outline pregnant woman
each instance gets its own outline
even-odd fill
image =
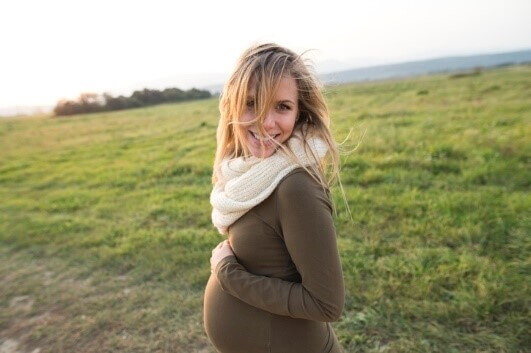
[[[344,305],[344,281],[332,215],[333,208],[329,188],[338,176],[338,150],[329,130],[330,120],[328,109],[315,77],[301,57],[290,50],[274,44],[252,46],[243,53],[220,98],[220,118],[217,134],[217,145],[213,173],[213,189],[209,200],[213,206],[212,220],[219,232],[227,238],[212,251],[210,276],[204,294],[203,320],[205,332],[216,349],[222,353],[334,353],[343,351],[330,323],[340,318]]]

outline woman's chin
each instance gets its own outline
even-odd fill
[[[258,144],[252,143],[255,141],[248,141],[249,145],[248,146],[249,151],[254,157],[259,158],[267,158],[274,154],[275,153],[278,146],[275,144],[269,146],[265,146],[263,154],[260,145]]]
[[[267,158],[274,154],[276,150],[275,146],[265,148],[263,153],[262,154],[262,150],[253,146],[252,145],[249,149],[250,152],[254,157],[259,158]]]

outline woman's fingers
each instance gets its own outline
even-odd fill
[[[210,259],[211,267],[211,272],[213,273],[215,267],[223,257],[233,254],[233,252],[232,248],[228,239],[224,240],[217,244],[217,245],[212,251],[212,255]]]
[[[225,240],[221,242],[217,244],[217,245],[212,251],[213,254],[217,249],[221,248],[227,244],[228,244],[228,240]]]

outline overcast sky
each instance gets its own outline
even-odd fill
[[[324,72],[334,68],[348,68],[444,56],[499,52],[531,48],[531,0],[475,0],[417,1],[383,0],[371,1],[307,1],[269,0],[260,2],[224,0],[208,1],[62,0],[15,0],[0,2],[0,107],[20,105],[53,105],[61,98],[74,99],[82,92],[125,94],[172,77],[177,87],[188,89],[193,85],[205,85],[221,83],[231,70],[241,52],[255,42],[273,41],[299,52],[311,49],[309,56],[316,64],[318,71]]]

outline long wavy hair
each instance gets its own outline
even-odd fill
[[[220,165],[223,160],[240,157],[248,158],[251,154],[246,144],[246,132],[240,126],[256,125],[262,137],[268,135],[263,127],[263,121],[274,99],[275,92],[282,78],[291,76],[297,84],[298,96],[298,114],[292,134],[297,130],[301,133],[306,155],[316,163],[305,166],[300,162],[285,142],[281,144],[273,139],[279,148],[276,153],[282,152],[296,164],[304,168],[324,189],[328,189],[338,180],[341,186],[339,175],[340,163],[338,146],[332,136],[330,129],[330,114],[322,92],[322,85],[317,79],[312,66],[303,60],[302,56],[288,49],[273,43],[252,45],[240,57],[234,70],[226,83],[220,96],[219,106],[220,116],[217,132],[217,147],[213,166],[212,184],[216,183],[220,177]],[[314,155],[306,142],[310,136],[318,136],[328,145],[328,151],[324,159]],[[248,105],[248,95],[253,84],[255,91],[254,98],[255,119],[247,122],[240,121]],[[265,145],[261,142],[263,152]]]

